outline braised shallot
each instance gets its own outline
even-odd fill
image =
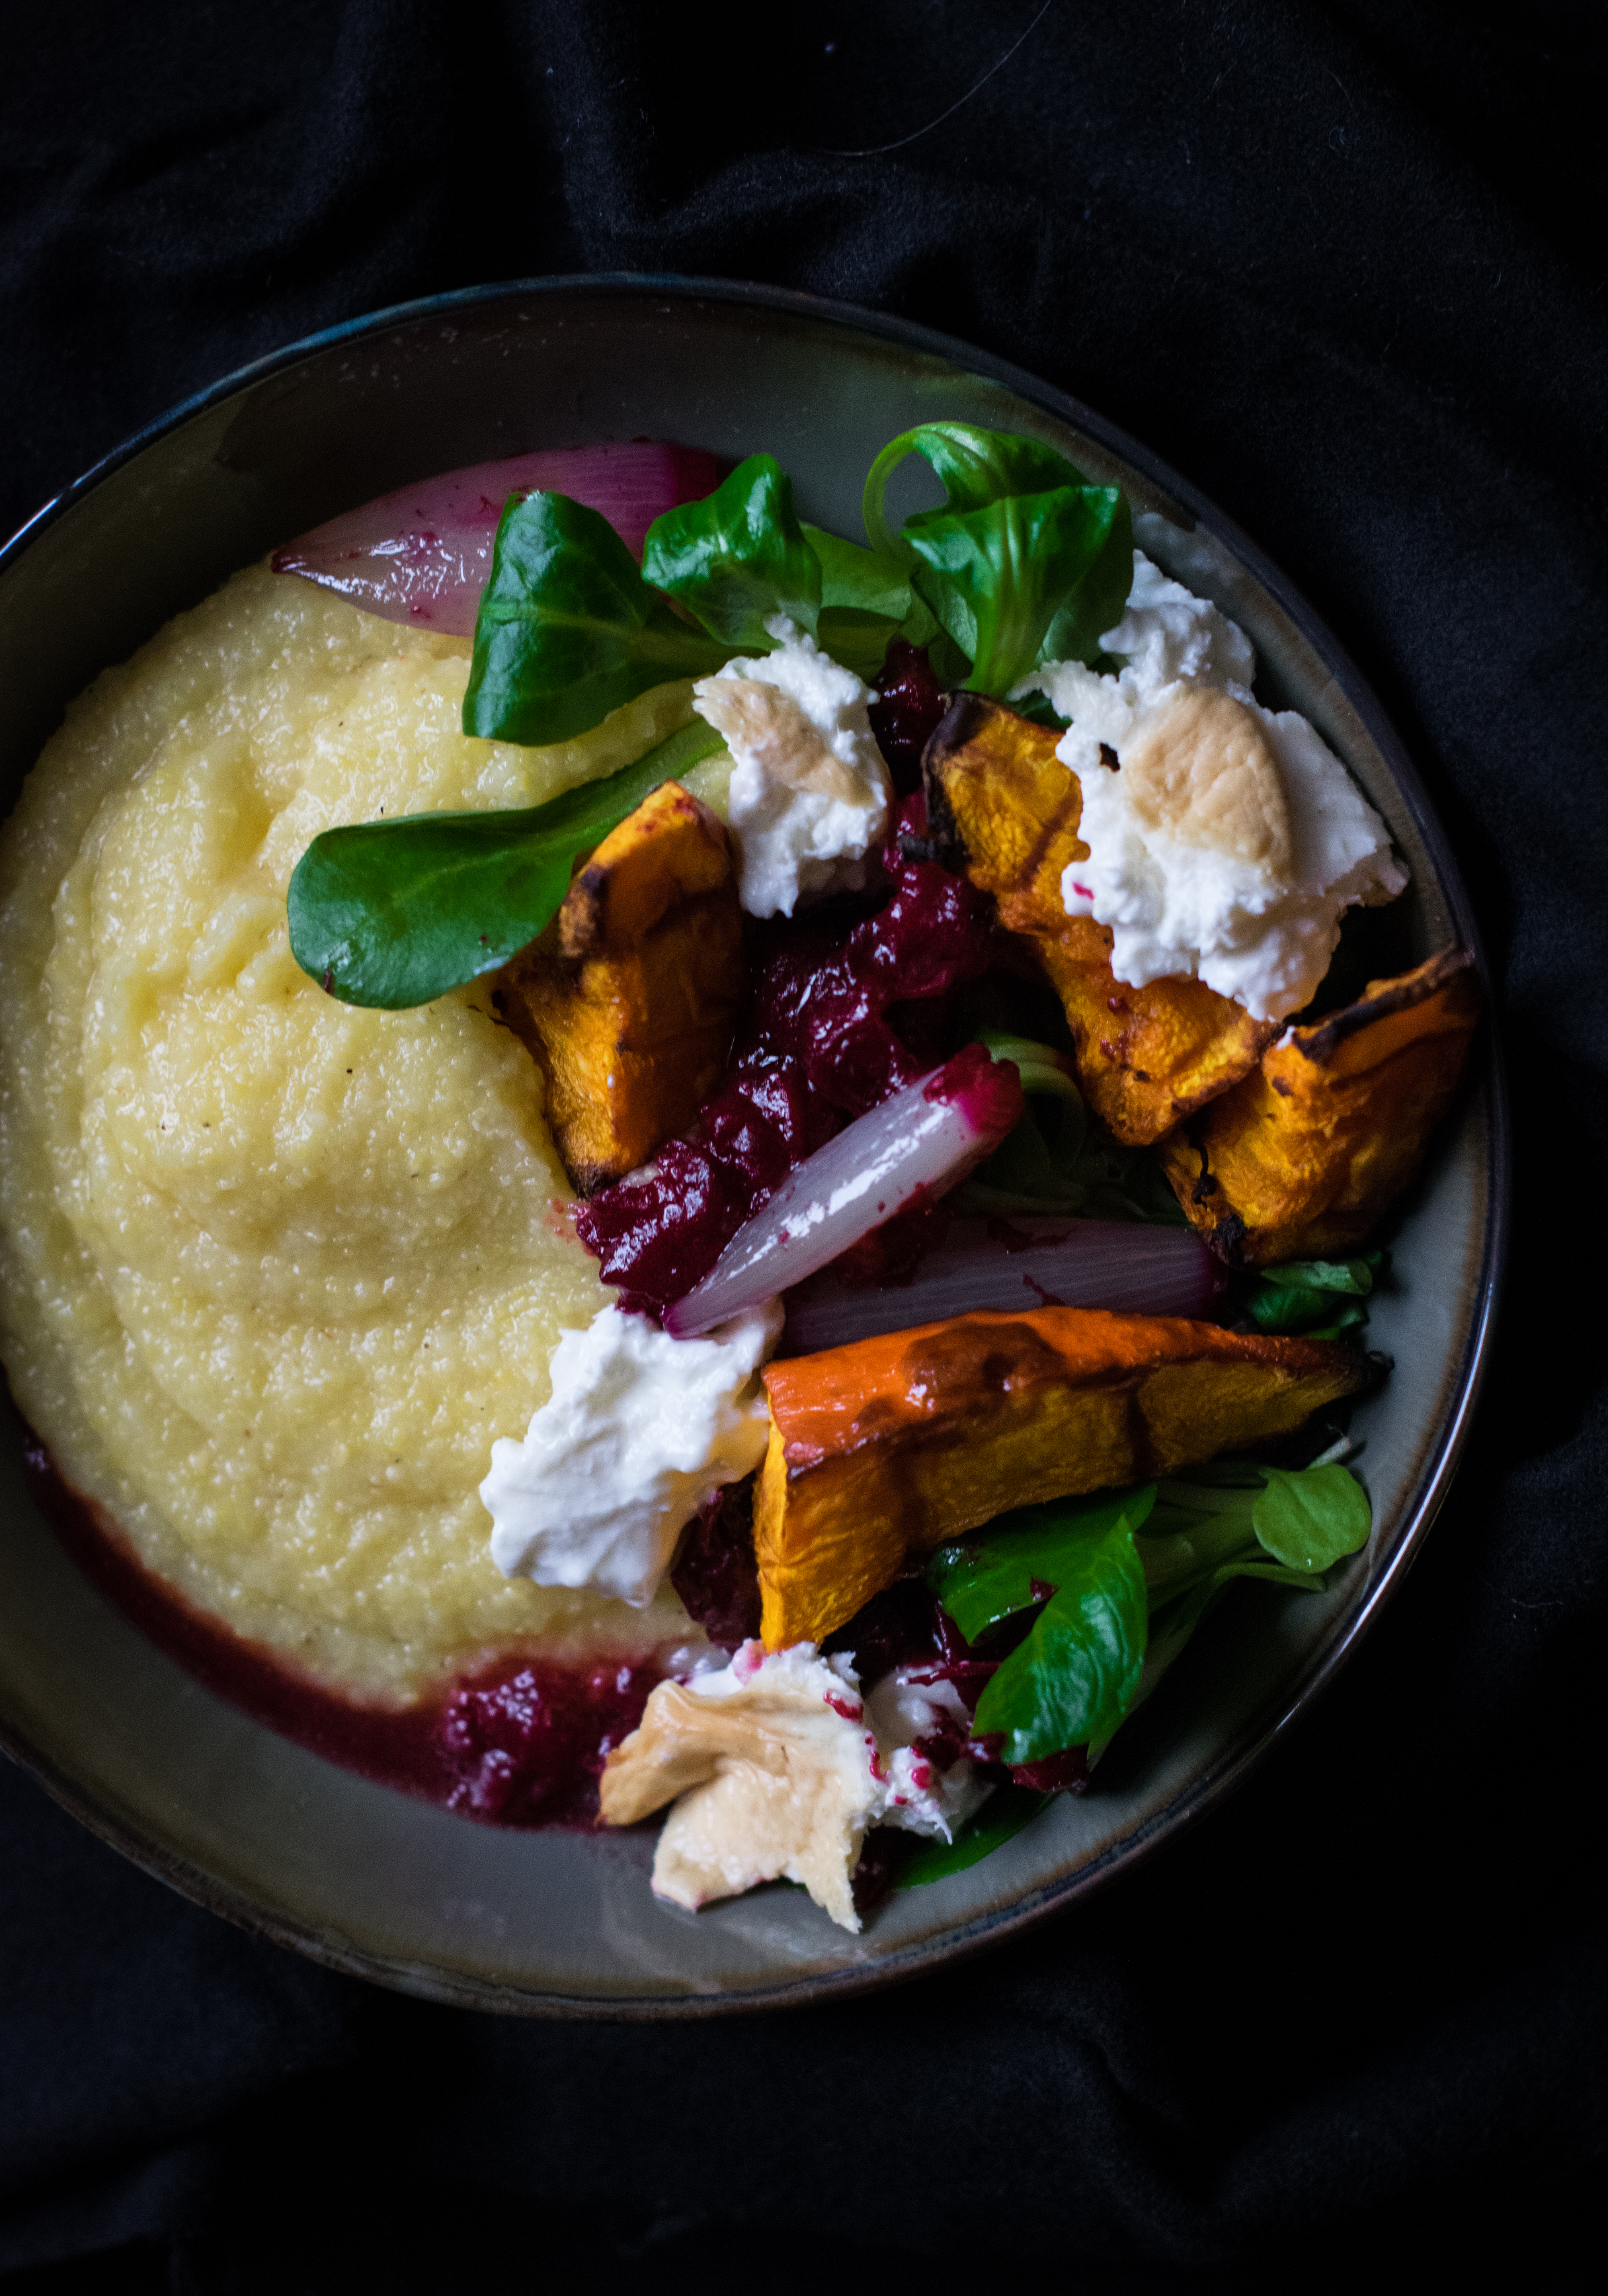
[[[539,488],[561,493],[602,513],[638,557],[648,525],[669,508],[704,496],[719,480],[722,465],[711,454],[660,442],[643,440],[533,453],[455,470],[374,499],[295,539],[274,553],[274,571],[304,577],[338,592],[361,609],[388,620],[455,636],[472,636],[499,520],[509,496]]]
[[[893,1094],[800,1164],[734,1237],[708,1276],[665,1311],[664,1327],[677,1337],[692,1337],[720,1324],[815,1274],[898,1213],[944,1194],[998,1145],[1020,1118],[1024,1105],[1016,1068],[1008,1062],[993,1062],[982,1046],[967,1046],[939,1069]]]
[[[780,1355],[803,1355],[979,1311],[1063,1306],[1156,1316],[1206,1318],[1227,1283],[1227,1273],[1199,1236],[1174,1228],[1111,1220],[1028,1217],[956,1220],[942,1241],[928,1250],[910,1282],[871,1287],[840,1283],[829,1269],[790,1296]]]

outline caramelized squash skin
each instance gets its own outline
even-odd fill
[[[1228,1261],[1255,1266],[1345,1252],[1363,1243],[1390,1205],[1414,1177],[1460,1077],[1481,1009],[1481,989],[1471,953],[1459,949],[1442,953],[1398,979],[1370,981],[1358,1002],[1313,1024],[1291,1029],[1251,1076],[1161,1144],[1160,1159],[1189,1219]]]
[[[605,838],[576,877],[553,923],[498,978],[499,1010],[537,1061],[546,1082],[546,1116],[573,1183],[585,1193],[619,1179],[647,1161],[666,1138],[689,1128],[723,1068],[744,981],[742,919],[731,845],[719,818],[680,784],[669,781]]]
[[[755,1505],[755,1540],[763,1603],[762,1639],[768,1649],[832,1634],[916,1556],[1017,1506],[1141,1480],[1288,1432],[1317,1409],[1356,1390],[1366,1374],[1357,1352],[1328,1342],[1233,1333],[1211,1324],[1049,1307],[1020,1315],[978,1313],[767,1365],[764,1376],[774,1424]]]
[[[923,757],[930,836],[937,857],[995,896],[1002,924],[1028,940],[1060,996],[1071,1030],[1079,1083],[1092,1108],[1117,1139],[1130,1146],[1152,1144],[1249,1073],[1278,1031],[1192,978],[1164,979],[1138,988],[1117,981],[1110,967],[1111,931],[1090,919],[1068,917],[1060,898],[1062,871],[1088,854],[1078,833],[1082,800],[1078,779],[1054,754],[1058,735],[985,697],[962,694],[933,733]]]

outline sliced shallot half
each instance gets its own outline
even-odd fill
[[[738,1232],[707,1277],[664,1313],[664,1328],[675,1336],[694,1337],[814,1275],[897,1213],[944,1194],[998,1145],[1021,1118],[1024,1103],[1016,1069],[1010,1062],[993,1062],[981,1046],[967,1046],[941,1068],[894,1094],[800,1164]]]
[[[637,558],[648,527],[661,512],[711,493],[723,476],[721,463],[710,453],[653,441],[635,441],[572,449],[541,451],[453,471],[377,498],[288,543],[273,554],[274,571],[297,575],[334,589],[361,608],[392,621],[457,636],[472,635],[498,521],[510,494],[543,488],[566,495],[604,515]]]
[[[1013,1216],[1010,1219],[957,1219],[943,1240],[925,1255],[911,1282],[882,1287],[852,1287],[835,1282],[828,1270],[787,1299],[787,1321],[778,1354],[807,1355],[890,1332],[910,1329],[979,1310],[1007,1311],[1055,1305],[1192,1318],[1206,1317],[1227,1284],[1227,1274],[1200,1237],[1189,1230],[1113,1221]]]

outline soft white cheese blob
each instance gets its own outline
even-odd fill
[[[776,1343],[783,1316],[776,1301],[696,1340],[675,1340],[640,1316],[606,1306],[585,1329],[565,1332],[551,1360],[551,1398],[534,1414],[523,1441],[498,1439],[479,1496],[493,1519],[491,1554],[504,1574],[527,1576],[540,1585],[594,1588],[641,1608],[650,1602],[672,1559],[681,1529],[715,1490],[758,1467],[768,1439],[769,1416],[756,1374]]]
[[[766,623],[778,646],[765,657],[734,659],[718,676],[701,680],[694,687],[694,706],[726,738],[734,759],[726,817],[741,853],[740,900],[755,916],[792,914],[801,894],[857,889],[865,880],[865,857],[884,833],[891,784],[866,714],[875,693],[783,615]]]
[[[961,1757],[942,1769],[915,1741],[969,1735],[969,1717],[952,1684],[916,1685],[909,1669],[879,1685],[872,1701],[863,1701],[851,1656],[822,1657],[809,1642],[767,1653],[752,1640],[738,1649],[726,1667],[697,1673],[680,1688],[721,1711],[701,1764],[678,1725],[677,1756],[705,1773],[676,1800],[661,1832],[652,1872],[655,1892],[690,1909],[779,1877],[800,1882],[841,1926],[857,1931],[851,1880],[866,1831],[885,1824],[947,1841],[988,1795],[972,1763]],[[661,1685],[644,1716],[644,1734],[652,1730]],[[635,1743],[628,1740],[617,1759],[630,1759]]]
[[[930,1679],[920,1667],[897,1669],[876,1684],[866,1700],[866,1718],[876,1738],[885,1777],[881,1824],[950,1841],[993,1791],[972,1761],[960,1755],[943,1767],[934,1759],[931,1741],[965,1743],[971,1736],[972,1717],[953,1681]]]
[[[1251,645],[1235,624],[1135,552],[1135,582],[1121,621],[1100,640],[1103,652],[1121,659],[1116,673],[1099,674],[1078,663],[1045,664],[1015,691],[1042,691],[1071,724],[1056,752],[1079,777],[1083,799],[1079,833],[1090,855],[1064,872],[1061,894],[1069,915],[1089,915],[1112,930],[1114,977],[1136,987],[1166,976],[1194,975],[1259,1019],[1279,1020],[1306,1005],[1327,971],[1345,907],[1391,900],[1406,887],[1407,873],[1391,856],[1386,826],[1311,725],[1297,713],[1267,711],[1249,692],[1256,664]],[[1162,736],[1181,696],[1195,689],[1221,691],[1246,711],[1282,788],[1282,828],[1258,854],[1202,825],[1203,808],[1181,834],[1134,802],[1120,766]],[[1112,771],[1102,748],[1115,753],[1120,769]]]

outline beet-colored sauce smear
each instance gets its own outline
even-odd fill
[[[867,710],[871,726],[901,797],[920,787],[922,755],[927,742],[945,713],[950,699],[932,672],[926,649],[897,638],[890,642],[877,684],[879,698]]]
[[[731,1238],[792,1170],[849,1121],[921,1076],[934,1062],[909,1046],[887,1018],[890,1007],[920,1008],[983,976],[1000,962],[1001,946],[988,897],[932,862],[906,857],[898,837],[925,835],[925,800],[918,793],[902,804],[877,857],[866,896],[792,920],[771,920],[754,931],[751,994],[725,1081],[704,1107],[696,1131],[660,1149],[651,1178],[618,1184],[576,1205],[576,1232],[600,1259],[604,1280],[623,1289],[623,1306],[656,1316],[707,1275]],[[912,1257],[913,1236],[900,1234],[888,1242],[897,1259]]]
[[[753,1540],[752,1518],[755,1479],[751,1476],[716,1492],[688,1527],[669,1578],[691,1617],[714,1644],[730,1652],[759,1633],[762,1604]]]
[[[597,1818],[597,1782],[606,1751],[636,1724],[657,1674],[633,1657],[594,1658],[583,1665],[505,1656],[464,1677],[433,1698],[401,1709],[362,1706],[289,1667],[270,1649],[247,1641],[194,1608],[149,1570],[106,1511],[69,1485],[44,1445],[31,1438],[24,1456],[36,1504],[87,1578],[146,1636],[215,1693],[308,1750],[381,1784],[502,1825],[589,1827]]]
[[[607,1752],[636,1727],[659,1670],[627,1660],[596,1663],[582,1670],[535,1660],[503,1661],[479,1680],[459,1683],[436,1722],[436,1741],[455,1780],[446,1798],[449,1808],[509,1825],[588,1826],[595,1821],[598,1806],[597,1784]]]

